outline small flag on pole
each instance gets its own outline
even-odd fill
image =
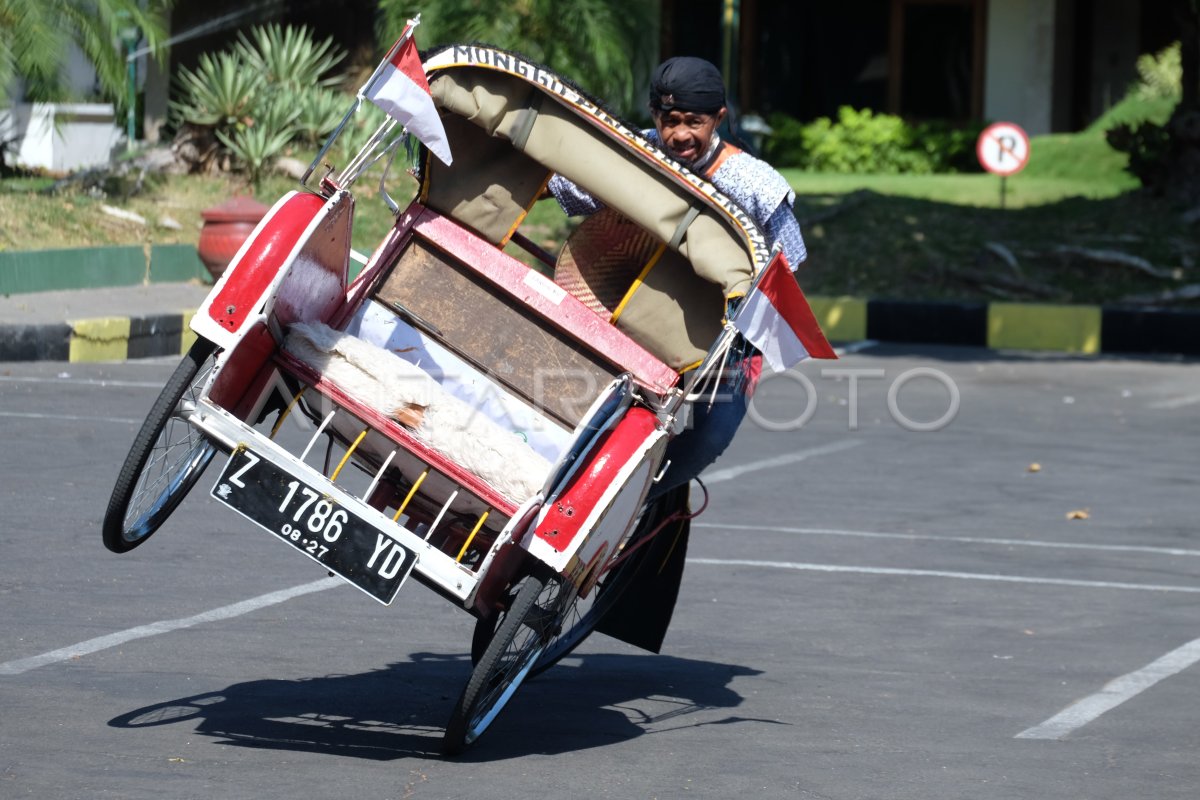
[[[430,93],[429,87],[412,34],[419,20],[409,20],[408,26],[371,77],[358,93],[379,107],[389,116],[401,124],[446,165],[452,164],[452,156],[444,127]]]
[[[764,358],[775,372],[782,372],[799,362],[808,358],[837,359],[836,354],[826,339],[783,255],[779,253],[770,263],[735,313],[732,323],[745,339],[762,352]]]

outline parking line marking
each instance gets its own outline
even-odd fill
[[[1147,403],[1147,408],[1158,410],[1174,410],[1195,404],[1200,403],[1200,394],[1196,394]]]
[[[42,383],[60,385],[75,385],[109,387],[124,387],[161,389],[165,380],[158,382],[120,380],[114,379],[70,378],[48,377],[12,376],[0,376],[0,382],[23,383]]]
[[[133,640],[149,637],[206,623],[219,621],[239,616],[304,595],[329,589],[342,585],[343,581],[337,578],[326,578],[266,594],[214,609],[186,618],[158,621],[99,637],[35,656],[6,662],[0,664],[0,675],[16,675],[44,666],[61,662],[114,647]]]
[[[1101,690],[1074,703],[1044,722],[1019,733],[1013,738],[1051,740],[1058,740],[1094,720],[1106,712],[1127,701],[1161,681],[1176,674],[1200,661],[1200,639],[1195,639],[1171,651],[1142,668],[1118,677],[1104,686]]]
[[[11,418],[36,419],[100,422],[108,422],[130,424],[139,424],[144,420],[88,416],[50,414],[27,412],[8,412],[0,411],[0,417]]]
[[[866,339],[840,346],[834,348],[834,352],[839,356],[858,353],[863,350],[877,346],[880,343],[876,340]]]
[[[981,537],[947,536],[890,532],[876,532],[836,529],[714,523],[710,522],[692,522],[693,527],[733,530],[775,532],[802,535],[810,535],[926,541],[1051,548],[1122,552],[1137,552],[1161,555],[1184,556],[1200,556],[1200,550],[1179,548],[1147,546],[1096,544]]]
[[[970,580],[1063,586],[1163,592],[1200,593],[1200,586],[1190,586],[1147,584],[1056,578],[916,569],[875,567],[733,559],[688,558],[686,563],[712,565],[743,566],[834,573],[845,573],[898,576],[933,577]]]
[[[785,455],[712,471],[701,475],[700,479],[706,486],[735,479],[747,473],[795,464],[811,458],[843,451],[862,444],[862,439],[848,439],[829,444],[796,451]]]

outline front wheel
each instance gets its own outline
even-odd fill
[[[678,519],[682,514],[686,514],[689,492],[688,485],[684,484],[645,504],[633,526],[633,531],[587,596],[577,601],[566,613],[559,633],[548,642],[532,671],[533,676],[540,674],[568,655],[592,633],[617,605],[648,563],[654,568],[650,560],[652,549],[643,545],[649,544],[646,539],[657,535],[670,518]]]
[[[574,598],[572,587],[554,576],[529,575],[523,579],[510,606],[502,615],[491,639],[474,669],[449,721],[443,740],[442,750],[447,755],[458,755],[485,732],[527,676],[548,642],[558,631],[564,614]]]
[[[216,448],[181,416],[192,409],[216,364],[216,345],[199,338],[191,347],[162,390],[136,437],[120,471],[104,517],[102,533],[105,546],[113,552],[126,552],[141,544],[154,533],[188,493],[216,452]]]

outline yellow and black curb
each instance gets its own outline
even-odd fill
[[[109,317],[84,319],[55,324],[20,325],[0,325],[0,361],[52,361],[85,362],[113,361],[183,354],[196,337],[188,326],[195,311],[136,317]]]
[[[967,346],[1003,350],[1049,351],[1082,354],[1153,354],[1200,355],[1200,312],[1122,307],[1009,303],[958,303],[856,299],[851,297],[812,297],[809,301],[828,338],[834,341],[860,341],[866,339],[883,342]]]
[[[857,299],[850,297],[809,297],[812,308],[829,339],[836,342],[867,341],[980,347],[998,350],[1050,351],[1078,354],[1164,354],[1200,356],[1200,311],[1187,311],[1117,307],[1005,303],[956,303]],[[0,325],[0,361],[50,360],[76,362],[112,361],[182,354],[195,338],[188,325],[195,311],[147,316],[85,319],[50,325]]]

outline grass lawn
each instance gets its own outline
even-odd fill
[[[55,195],[42,191],[51,181],[24,179],[0,181],[0,250],[25,250],[86,247],[119,244],[152,244],[197,243],[203,221],[201,212],[238,195],[251,196],[269,207],[285,193],[298,187],[295,181],[281,177],[268,178],[256,191],[236,175],[155,176],[140,193],[123,198],[119,192],[108,196],[93,192],[69,191]],[[369,193],[361,193],[354,240],[354,247],[370,252],[392,223],[389,212],[375,194],[376,181],[369,184]],[[391,191],[398,201],[405,202],[414,193],[415,183],[407,176],[401,176]],[[136,213],[146,220],[144,225],[104,213],[105,205]],[[176,230],[169,220],[179,225]]]
[[[1000,178],[991,174],[925,175],[835,175],[783,170],[798,195],[796,209],[809,245],[810,258],[800,275],[807,292],[904,299],[1001,300],[1066,303],[1114,303],[1175,290],[1200,282],[1200,229],[1184,220],[1184,211],[1139,190],[1138,182],[1124,170],[1127,156],[1108,147],[1102,129],[1129,111],[1119,108],[1080,134],[1033,137],[1028,167],[1007,179],[1004,205],[1001,209]],[[1149,116],[1166,119],[1170,106],[1151,108]],[[1147,109],[1136,110],[1145,119]]]
[[[1136,181],[1124,171],[1125,156],[1106,146],[1101,122],[1078,135],[1034,137],[1028,168],[1008,179],[1004,209],[1000,207],[1000,178],[987,174],[933,175],[835,175],[782,170],[798,194],[796,206],[811,256],[798,275],[810,294],[890,298],[1104,303],[1200,284],[1200,234],[1195,223],[1184,223],[1182,210],[1138,191]],[[0,180],[0,251],[122,244],[196,243],[202,222],[201,211],[238,194],[251,194],[268,206],[296,184],[287,178],[269,178],[256,192],[235,176],[151,177],[137,194],[117,185],[107,195],[93,191],[43,192],[47,179]],[[393,221],[376,192],[377,178],[365,177],[359,182],[354,247],[370,253]],[[568,227],[553,203],[539,203],[522,230],[552,251]],[[411,177],[401,174],[390,181],[389,191],[403,206],[416,190]],[[106,204],[144,216],[144,226],[103,213]],[[1130,264],[1141,258],[1158,276]]]

